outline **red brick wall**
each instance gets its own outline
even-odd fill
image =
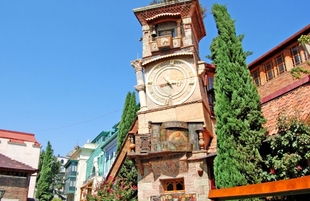
[[[6,191],[3,198],[12,199],[19,199],[19,201],[27,201],[28,193],[28,178],[23,177],[9,176],[4,175],[0,175],[0,187],[1,189],[5,189]]]
[[[267,120],[267,122],[265,126],[268,128],[269,134],[273,134],[276,130],[277,118],[280,113],[283,112],[290,115],[295,114],[293,113],[298,112],[298,115],[303,119],[307,118],[310,114],[310,84],[309,82],[305,84],[276,98],[270,100],[262,104],[262,110],[263,114]]]

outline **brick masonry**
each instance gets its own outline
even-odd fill
[[[289,115],[292,115],[296,113],[302,118],[300,119],[305,119],[309,117],[310,111],[310,84],[308,81],[308,83],[297,88],[282,95],[267,102],[262,104],[262,110],[263,114],[267,120],[267,123],[264,125],[268,128],[269,134],[273,134],[276,132],[276,128],[277,120],[279,114],[282,113]]]
[[[0,176],[0,187],[1,189],[5,189],[6,191],[3,198],[16,199],[17,199],[20,201],[27,201],[28,193],[28,178],[24,177],[9,176],[1,175]]]

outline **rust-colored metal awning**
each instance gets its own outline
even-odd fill
[[[278,181],[255,184],[245,186],[241,186],[229,188],[209,190],[209,199],[216,200],[226,200],[248,198],[262,197],[278,195],[288,195],[305,194],[310,193],[310,176],[305,176],[303,177]]]

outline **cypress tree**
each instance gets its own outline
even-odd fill
[[[119,126],[117,144],[117,151],[119,151],[126,136],[129,131],[130,128],[136,117],[136,111],[137,113],[136,104],[136,100],[135,93],[133,92],[128,92],[126,97],[122,114]]]
[[[52,187],[53,179],[52,168],[54,160],[53,151],[52,147],[49,141],[46,148],[42,165],[40,175],[40,177],[38,181],[37,188],[36,197],[41,201],[48,201],[52,200],[53,196],[53,191]]]
[[[259,95],[251,77],[246,62],[246,57],[248,53],[243,51],[242,44],[242,40],[243,36],[237,36],[236,34],[234,22],[231,18],[225,5],[213,4],[212,9],[218,31],[218,36],[214,38],[210,47],[211,57],[216,67],[216,74],[214,79],[215,101],[216,130],[217,138],[217,155],[214,162],[215,178],[217,188],[223,188],[262,182],[260,176],[262,171],[261,162],[261,157],[259,152],[262,142],[265,137],[265,131],[262,126],[266,122],[262,115]]]
[[[36,187],[37,189],[38,182],[40,178],[41,174],[40,174],[42,167],[45,154],[45,150],[41,150],[39,159],[38,170],[39,173],[36,179]]]
[[[119,127],[118,136],[117,150],[120,151],[121,146],[133,123],[137,115],[138,114],[136,114],[139,108],[136,103],[136,97],[134,92],[128,92],[128,93],[125,100],[124,107]],[[126,158],[124,161],[118,174],[118,177],[126,179],[132,186],[137,186],[137,175],[138,177],[137,171],[132,160]],[[137,191],[133,191],[133,193],[130,200],[136,200],[137,198]]]

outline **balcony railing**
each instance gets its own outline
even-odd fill
[[[153,196],[152,195],[150,201],[157,201],[161,200],[170,201],[196,201],[197,199],[197,197],[195,193],[170,193],[172,194],[168,194]]]
[[[153,41],[149,43],[151,50],[151,52],[155,52],[161,50],[169,49],[174,48],[180,48],[182,43],[181,40],[181,39],[182,38],[178,37],[173,38],[169,35],[165,36],[159,36]]]
[[[152,144],[152,149],[150,149],[154,152],[169,151],[192,151],[193,149],[193,145],[190,143],[179,143],[175,142],[165,141],[166,142],[161,142]]]

